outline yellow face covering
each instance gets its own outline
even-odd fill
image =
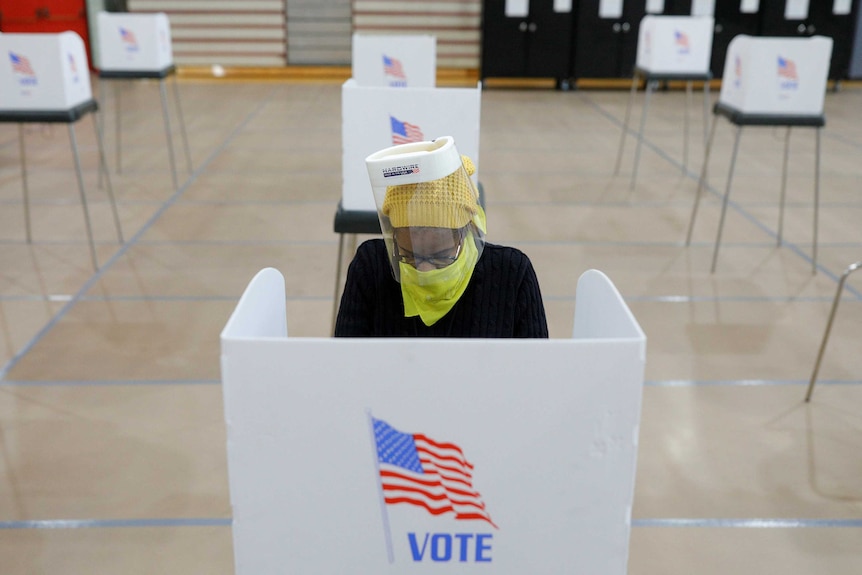
[[[401,289],[405,312],[405,317],[413,317],[418,315],[426,326],[431,326],[448,313],[466,290],[478,259],[478,252],[471,233],[465,237],[463,248],[457,260],[445,268],[424,271],[420,271],[411,265],[401,262],[399,264]]]

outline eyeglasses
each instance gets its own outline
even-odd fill
[[[424,255],[412,252],[402,253],[401,248],[398,244],[397,239],[393,235],[393,239],[395,250],[395,259],[400,262],[410,265],[417,269],[423,262],[436,269],[442,269],[452,264],[458,259],[463,243],[464,233],[460,230],[456,232],[458,243],[454,247],[455,252],[452,256],[445,253],[450,252],[453,248],[448,248],[433,254]]]

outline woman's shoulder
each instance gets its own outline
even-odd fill
[[[523,252],[517,248],[489,243],[485,243],[483,254],[487,254],[488,258],[497,262],[504,262],[522,265],[530,263],[529,257]]]

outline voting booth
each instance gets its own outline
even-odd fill
[[[587,573],[594,575],[626,575],[646,345],[645,335],[610,280],[596,269],[584,273],[578,284],[572,340],[289,338],[285,314],[284,278],[272,268],[260,271],[246,290],[221,335],[221,355],[235,566],[237,575],[265,573]]]
[[[139,14],[99,12],[98,19],[99,74],[101,90],[101,80],[125,80],[156,79],[159,83],[162,111],[169,160],[174,188],[178,188],[178,182],[169,107],[165,79],[172,75],[175,105],[189,173],[192,173],[192,164],[173,59],[171,36],[169,21],[165,13]],[[122,114],[121,91],[115,83],[114,95],[116,168],[118,173],[122,171]]]
[[[723,116],[737,127],[715,245],[711,269],[715,271],[742,128],[746,126],[785,127],[784,158],[781,182],[780,203],[777,242],[781,246],[790,136],[792,127],[809,127],[815,129],[816,139],[814,174],[814,217],[812,246],[812,271],[816,274],[818,225],[821,130],[825,123],[824,104],[829,66],[833,42],[831,38],[816,36],[808,38],[771,38],[740,35],[733,39],[729,45],[719,100],[713,111],[713,119],[687,235],[686,245],[690,243],[701,195],[706,183],[707,168],[718,117]]]
[[[352,77],[358,85],[370,87],[396,87],[425,88],[436,87],[436,37],[432,35],[375,35],[354,33],[352,37],[352,50],[351,55]]]
[[[641,21],[638,35],[636,63],[622,131],[614,174],[619,173],[632,107],[640,79],[644,81],[645,95],[641,116],[631,182],[633,186],[636,182],[643,139],[651,96],[659,82],[676,81],[686,81],[686,102],[684,114],[683,172],[688,164],[689,117],[688,111],[694,81],[703,82],[703,109],[704,143],[706,139],[710,101],[709,81],[713,78],[710,69],[714,19],[709,16],[663,16],[647,15]]]
[[[74,31],[57,34],[0,34],[0,53],[7,63],[0,67],[0,122],[17,123],[19,127],[19,145],[27,242],[32,242],[29,193],[23,123],[64,123],[68,125],[70,141],[93,265],[97,269],[98,265],[74,124],[84,116],[98,111],[98,105],[91,92],[88,62],[83,41]],[[109,179],[107,188],[119,240],[123,242],[121,227],[112,188]],[[97,137],[101,168],[105,167],[102,140]]]
[[[354,240],[350,253],[355,251],[355,234],[380,234],[378,216],[365,165],[365,158],[372,153],[397,144],[434,139],[441,136],[452,136],[459,152],[470,157],[477,169],[473,177],[478,186],[481,94],[479,85],[475,88],[402,88],[361,86],[352,77],[342,85],[342,196],[337,208],[334,220],[334,229],[339,237],[332,320],[333,332],[339,299],[343,264],[345,235],[350,233]]]

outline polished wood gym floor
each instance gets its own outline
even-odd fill
[[[177,138],[178,190],[171,182],[157,83],[122,84],[122,148],[118,170],[113,90],[102,100],[108,161],[126,242],[118,245],[104,185],[99,188],[93,123],[89,117],[76,124],[100,267],[92,269],[66,125],[25,125],[33,241],[26,243],[17,126],[0,124],[0,572],[4,574],[228,574],[233,566],[222,397],[219,381],[219,333],[247,282],[261,267],[274,266],[285,274],[290,335],[325,337],[329,335],[338,240],[331,225],[341,186],[340,85],[333,81],[211,81],[183,79],[180,86],[193,163],[189,173]],[[483,93],[479,174],[485,187],[490,241],[518,246],[531,257],[539,275],[553,338],[570,337],[577,277],[588,268],[602,269],[616,284],[649,337],[629,570],[630,575],[855,574],[862,572],[862,273],[848,280],[811,404],[803,400],[840,276],[847,266],[862,259],[862,89],[852,86],[826,95],[817,273],[812,275],[814,132],[800,128],[792,131],[783,245],[776,246],[784,128],[745,128],[715,274],[710,265],[735,129],[719,120],[706,190],[690,246],[684,245],[704,151],[700,91],[692,97],[689,159],[683,167],[684,91],[659,92],[652,98],[637,182],[631,185],[635,138],[628,137],[619,176],[614,169],[628,92],[488,88]],[[636,127],[642,97],[632,115]]]

